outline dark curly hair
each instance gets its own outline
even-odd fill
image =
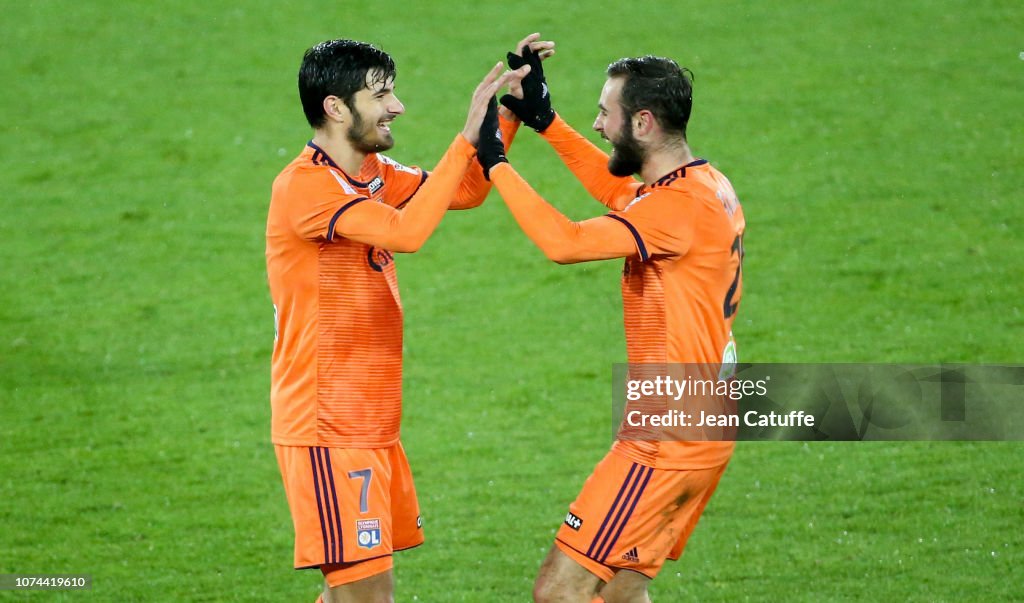
[[[374,78],[370,84],[387,82],[395,77],[396,71],[394,61],[390,55],[368,43],[344,39],[321,42],[306,51],[298,74],[298,85],[300,98],[307,121],[314,128],[322,128],[326,119],[323,107],[323,99],[332,95],[340,98],[350,109],[354,109],[354,95],[368,85],[367,73]]]

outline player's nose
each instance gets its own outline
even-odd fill
[[[405,109],[404,105],[397,97],[393,97],[392,101],[387,108],[388,112],[395,115],[399,115],[404,113]]]
[[[604,126],[603,120],[599,114],[595,119],[595,120],[592,126],[594,130],[603,134]]]

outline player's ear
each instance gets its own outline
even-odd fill
[[[632,115],[634,134],[638,137],[644,137],[648,135],[653,131],[655,124],[654,115],[648,110],[641,110]]]
[[[338,97],[332,95],[324,98],[323,103],[323,109],[328,121],[339,123],[344,123],[348,118],[348,109],[344,102]]]

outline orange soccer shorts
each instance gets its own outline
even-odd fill
[[[299,569],[329,566],[331,586],[358,580],[390,569],[392,552],[417,546],[424,541],[418,502],[409,465],[402,445],[398,443],[388,448],[378,449],[330,448],[274,445],[295,530],[294,567]]]
[[[654,579],[667,557],[674,560],[679,558],[688,539],[712,495],[725,468],[725,464],[710,469],[682,470],[657,469],[634,462],[611,451],[598,464],[574,502],[556,536],[556,547],[604,581],[609,582],[619,569],[630,569]]]

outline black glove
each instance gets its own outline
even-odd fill
[[[502,96],[500,102],[517,116],[524,123],[539,132],[543,132],[551,123],[555,117],[555,113],[551,106],[550,97],[539,56],[531,50],[528,44],[521,49],[522,57],[511,52],[507,54],[507,63],[511,69],[516,69],[528,64],[531,68],[530,73],[522,79],[523,98],[519,99],[509,94]]]
[[[508,163],[499,125],[497,103],[494,97],[492,97],[481,125],[477,147],[477,159],[483,167],[485,177],[490,181],[489,173],[491,169],[500,163]]]

